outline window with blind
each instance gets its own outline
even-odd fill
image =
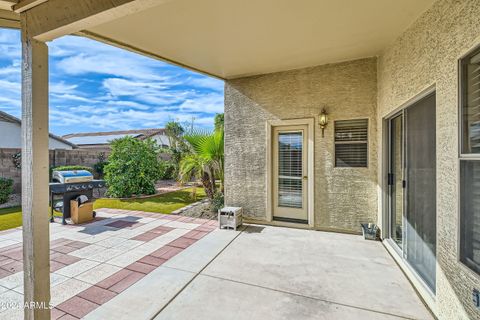
[[[460,73],[461,115],[462,119],[461,124],[461,133],[460,180],[460,260],[471,269],[480,274],[480,47],[460,61]]]
[[[368,119],[356,119],[354,120],[343,120],[334,122],[335,140],[335,167],[367,167],[368,163]]]

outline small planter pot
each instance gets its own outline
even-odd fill
[[[372,223],[364,223],[366,224],[361,224],[363,236],[364,236],[364,239],[369,240],[377,240],[378,238],[378,233],[379,229],[377,225]]]

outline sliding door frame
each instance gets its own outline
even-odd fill
[[[392,171],[392,137],[393,139],[392,130],[392,121],[398,117],[401,117],[402,123],[401,138],[401,151],[402,182],[405,180],[406,160],[406,133],[405,108],[404,108],[386,119],[387,131],[387,140],[386,144],[387,152],[387,160],[386,171],[388,176]],[[387,219],[388,239],[393,240],[392,235],[394,234],[391,211],[392,211],[392,202],[396,200],[392,198],[392,186],[387,179],[386,190],[387,198],[386,215]],[[402,187],[402,244],[401,248],[395,241],[392,241],[396,246],[398,252],[404,259],[406,254],[404,250],[406,241],[406,233],[403,224],[405,215],[406,201],[406,197],[407,187]]]
[[[436,295],[427,284],[415,270],[406,260],[403,249],[400,248],[391,237],[392,236],[390,210],[390,192],[388,181],[388,176],[390,164],[390,120],[394,117],[404,112],[408,107],[429,96],[436,93],[436,86],[433,84],[424,89],[419,94],[405,102],[382,118],[382,159],[381,177],[378,178],[381,185],[382,195],[381,209],[383,210],[382,215],[382,222],[383,230],[382,234],[383,244],[413,284],[428,306],[435,312],[436,308]],[[405,195],[403,204],[405,209],[406,203],[406,198]],[[436,237],[436,247],[438,247],[438,237]],[[403,157],[406,158],[406,148],[405,148]],[[406,124],[404,120],[403,126],[406,131]],[[438,219],[435,220],[438,228]],[[404,145],[408,142],[404,139]],[[402,239],[404,244],[406,239]],[[404,235],[407,232],[402,231]],[[437,235],[439,230],[437,227]],[[436,196],[438,198],[438,191]]]

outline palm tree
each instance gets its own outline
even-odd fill
[[[212,199],[216,192],[216,179],[220,179],[220,189],[223,194],[224,178],[224,133],[222,128],[211,132],[200,130],[195,130],[190,133],[184,135],[184,138],[188,143],[191,148],[192,153],[184,158],[180,161],[180,180],[187,181],[193,178],[200,179],[205,189],[207,196]]]

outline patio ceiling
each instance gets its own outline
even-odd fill
[[[145,10],[118,18],[103,24],[88,28],[87,33],[92,37],[177,63],[199,71],[225,79],[275,72],[378,55],[382,50],[397,37],[423,12],[433,4],[434,0],[293,0],[170,0]]]

